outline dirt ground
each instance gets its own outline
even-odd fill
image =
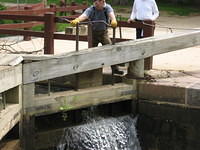
[[[154,63],[153,67],[156,69],[169,69],[176,70],[195,71],[200,70],[200,60],[199,62],[200,56],[200,45],[195,47],[185,49],[178,51],[168,53],[160,55],[155,56],[154,59]],[[173,33],[177,33],[191,32],[194,31],[189,29],[199,29],[200,32],[200,16],[189,16],[185,17],[175,16],[160,16],[156,23],[162,26],[166,26],[178,28],[185,28],[185,30],[177,30],[173,29]],[[156,30],[155,35],[159,35],[163,34],[170,33],[169,30],[162,28],[156,28]]]

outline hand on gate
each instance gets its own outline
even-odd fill
[[[112,20],[111,22],[111,26],[114,28],[118,27],[117,26],[117,21],[116,20]]]
[[[73,20],[69,23],[73,26],[77,26],[75,25],[81,21],[77,18]]]

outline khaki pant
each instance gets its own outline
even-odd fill
[[[93,40],[93,44],[92,42],[93,47],[97,47],[99,43],[103,44],[101,45],[112,44],[111,40],[108,35],[108,31],[106,30],[102,30],[104,31],[93,31],[93,36],[92,34]]]
[[[108,35],[108,31],[107,30],[103,31],[105,30],[101,31],[93,31],[92,36],[93,38],[92,43],[93,47],[97,47],[99,43],[103,44],[101,45],[112,44],[111,40]],[[117,65],[113,65],[111,66],[112,72],[113,72],[117,70],[118,70],[118,69]]]

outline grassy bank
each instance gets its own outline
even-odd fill
[[[38,3],[43,1],[41,0],[0,0],[0,4],[1,2],[4,3],[2,2],[11,3],[20,3],[18,4],[27,3]],[[49,4],[52,3],[59,4],[59,0],[47,0],[48,5]],[[84,0],[75,0],[75,2],[80,3],[84,2],[82,1]],[[73,0],[68,1],[70,0],[66,1],[69,2],[69,3],[73,1]],[[87,0],[86,1],[87,3]],[[89,3],[89,0],[88,1]]]
[[[171,15],[187,16],[193,14],[199,14],[200,16],[200,9],[194,6],[182,5],[173,4],[169,3],[158,3],[159,10],[161,11],[165,11],[169,13]]]
[[[160,11],[165,11],[172,15],[176,15],[185,16],[196,13],[199,14],[200,14],[200,9],[195,6],[183,5],[179,4],[178,6],[178,4],[168,3],[161,3],[157,1],[158,2],[158,6]],[[3,2],[10,3],[18,3],[16,2],[23,3],[35,3],[42,2],[42,0],[1,0],[0,3],[2,2],[3,4]],[[130,11],[132,6],[130,5],[128,6],[114,6],[114,8],[118,9],[116,10],[120,9],[125,10],[123,9],[128,8]],[[91,3],[91,1],[89,0],[67,0],[68,4],[69,3],[73,1],[78,2],[76,3],[87,2]],[[47,2],[48,4],[53,3],[59,4],[59,0],[47,0]]]

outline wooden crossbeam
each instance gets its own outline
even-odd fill
[[[31,21],[44,21],[44,17],[42,16],[35,16],[31,15],[33,16],[27,15],[16,15],[4,14],[0,14],[0,18],[3,19],[12,20],[16,20]]]
[[[67,55],[53,58],[47,60],[36,62],[28,63],[24,65],[23,73],[24,75],[23,81],[26,85],[26,83],[31,83],[49,79],[58,77],[82,72],[95,69],[100,68],[104,66],[109,66],[137,60],[164,53],[186,48],[195,46],[200,45],[200,31],[188,33],[182,34],[176,34],[178,35],[173,34],[165,36],[159,37],[154,37],[137,40],[133,40],[125,42],[118,43],[115,45],[107,45],[99,47],[87,49],[82,51],[77,52],[73,52]]]
[[[18,124],[20,117],[20,108],[19,104],[11,104],[7,106],[5,110],[0,111],[0,141],[16,124],[17,122]]]
[[[9,24],[2,24],[0,25],[0,29],[11,29],[16,28],[14,29],[18,28],[18,29],[22,28],[20,29],[25,28],[31,28],[31,27],[43,24],[43,22],[28,22],[26,23]]]
[[[45,95],[40,95],[33,98],[36,100],[31,101],[26,107],[25,109],[28,115],[39,115],[50,114],[55,113],[61,111],[66,111],[83,108],[85,107],[97,105],[102,104],[115,102],[127,100],[134,99],[136,95],[136,89],[131,85],[121,83],[119,84],[115,84],[115,86],[110,85],[102,86],[94,88],[81,89],[78,91],[74,91],[60,92],[49,95],[51,96]]]

